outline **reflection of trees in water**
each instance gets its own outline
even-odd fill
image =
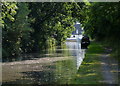
[[[77,72],[76,68],[76,64],[75,64],[73,59],[69,59],[71,60],[67,60],[56,62],[56,65],[55,76],[57,80],[57,83],[60,84],[69,84],[72,79],[76,73]]]
[[[20,79],[15,81],[9,82],[7,83],[9,84],[13,84],[11,83],[18,84],[54,84],[52,83],[56,84],[54,83],[59,84],[67,84],[65,83],[69,84],[71,80],[74,76],[76,73],[76,63],[75,65],[74,60],[71,59],[69,60],[58,61],[56,62],[52,65],[48,65],[44,66],[45,70],[40,71],[38,70],[30,71],[22,72],[22,73],[24,76]]]
[[[43,70],[45,71],[36,71],[24,72],[25,75],[26,73],[28,77],[29,75],[29,81],[31,78],[32,81],[28,83],[30,83],[35,84],[33,83],[38,84],[47,84],[54,83],[55,79],[54,81],[55,77],[54,79],[54,71],[48,70],[50,71],[47,70]]]
[[[81,45],[79,41],[75,42],[66,42],[67,47],[69,48],[70,54],[76,58],[76,62],[77,66],[76,64],[77,68],[78,69],[82,62],[84,58],[85,53],[85,49],[81,49]]]
[[[4,82],[3,85],[10,84],[17,84],[17,85],[21,84],[25,85],[23,84],[48,84],[56,82],[55,81],[55,80],[54,76],[55,78],[54,73],[55,67],[56,66],[52,65],[47,66],[49,65],[43,65],[43,70],[39,69],[26,71],[22,72],[18,72],[21,73],[23,75],[22,78],[17,79],[13,81],[12,80],[10,81]]]
[[[19,74],[20,72],[23,76],[22,78],[18,79],[15,81],[9,81],[6,83],[10,84],[14,83],[12,84],[55,84],[53,83],[60,84],[67,84],[65,83],[69,84],[76,73],[77,72],[77,68],[78,68],[82,61],[81,58],[84,59],[81,57],[84,57],[84,50],[81,50],[80,46],[81,46],[80,44],[75,42],[71,43],[70,42],[66,44],[66,46],[57,47],[56,49],[50,49],[45,51],[43,58],[44,58],[45,55],[45,58],[50,57],[53,59],[56,59],[53,57],[60,58],[61,58],[62,55],[62,58],[66,58],[66,57],[69,59],[63,59],[56,61],[53,62],[49,64],[48,62],[46,65],[41,63],[42,64],[36,64],[36,66],[38,66],[42,65],[43,69],[37,68],[38,69],[34,68],[36,69],[32,68],[35,70],[29,69],[31,70],[22,72],[18,71]],[[31,64],[31,66],[35,67],[34,64]],[[36,61],[38,61],[37,58]],[[25,64],[24,66],[26,66]],[[3,84],[5,84],[4,82]],[[22,62],[21,63],[22,65]]]

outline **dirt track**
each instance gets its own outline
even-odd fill
[[[101,62],[101,69],[104,80],[100,82],[103,82],[101,83],[112,84],[118,84],[118,71],[119,73],[118,65],[118,61],[115,59],[109,56],[111,55],[107,52],[108,53],[103,54],[100,56]]]

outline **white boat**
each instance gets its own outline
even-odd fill
[[[75,27],[75,31],[73,31],[71,37],[66,39],[68,41],[76,42],[81,40],[82,38],[82,36],[83,28],[82,28],[80,23],[78,22],[73,26]]]
[[[71,37],[66,39],[68,41],[76,42],[81,40],[82,36],[83,35],[71,35]]]

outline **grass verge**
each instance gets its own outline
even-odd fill
[[[102,76],[100,70],[100,65],[101,67],[100,62],[100,60],[99,59],[101,54],[104,53],[104,48],[103,50],[102,45],[98,44],[100,43],[92,42],[89,46],[88,50],[86,50],[86,54],[84,59],[75,77],[73,81],[71,82],[74,84],[100,84],[100,82],[98,81],[102,80]]]

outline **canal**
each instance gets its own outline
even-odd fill
[[[84,58],[85,52],[85,50],[81,48],[80,42],[67,42],[62,46],[56,46],[55,48],[43,50],[43,53],[41,54],[37,53],[25,55],[18,58],[19,59],[6,60],[2,65],[2,81],[3,85],[10,84],[46,84],[72,84],[71,81],[72,80],[73,80],[75,75],[81,64]]]

